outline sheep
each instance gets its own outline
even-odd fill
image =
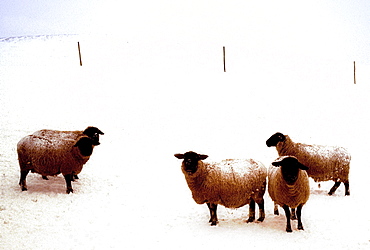
[[[105,135],[102,131],[95,127],[92,126],[88,126],[84,131],[62,131],[45,129],[34,132],[33,135],[47,138],[58,139],[76,139],[81,136],[83,135],[87,135],[89,137],[94,141],[96,145],[99,145],[99,135]],[[74,179],[79,179],[78,175],[74,175],[72,180],[74,181]],[[47,176],[42,176],[43,179],[48,180]]]
[[[294,143],[289,136],[281,133],[275,133],[266,141],[266,145],[269,147],[275,146],[280,157],[288,155],[295,156],[301,163],[309,168],[307,171],[309,177],[313,178],[315,182],[332,180],[336,183],[330,190],[328,194],[332,195],[343,181],[345,188],[345,196],[350,195],[349,184],[349,173],[351,156],[345,148],[333,146],[309,145],[301,143]]]
[[[301,218],[301,211],[304,204],[308,201],[310,190],[308,176],[307,172],[308,168],[299,162],[297,158],[293,156],[284,156],[275,160],[270,167],[268,173],[268,193],[275,204],[274,213],[278,215],[277,205],[280,205],[284,209],[287,221],[286,230],[288,232],[292,232],[291,223],[290,224],[291,215],[289,209],[290,207],[293,213],[293,209],[297,208],[298,230],[304,230]]]
[[[26,178],[30,170],[44,176],[51,175],[57,175],[62,173],[65,179],[67,188],[66,191],[67,195],[73,191],[71,182],[74,176],[80,173],[84,164],[88,161],[93,151],[94,146],[100,144],[87,136],[81,136],[76,139],[59,139],[47,138],[34,135],[28,135],[20,140],[17,145],[18,160],[20,167],[20,180],[19,184],[22,191],[27,191]]]
[[[183,154],[175,154],[175,158],[182,159],[182,171],[185,176],[188,186],[192,193],[192,197],[197,204],[202,204],[206,203],[210,211],[210,222],[212,227],[218,224],[217,213],[217,205],[219,204],[229,208],[239,208],[249,203],[249,216],[247,223],[255,221],[255,202],[259,207],[259,216],[258,221],[261,222],[265,219],[264,206],[264,201],[263,197],[266,187],[267,170],[263,164],[252,159],[244,160],[236,160],[232,159],[224,160],[218,163],[207,163],[203,162],[208,156],[190,151]]]

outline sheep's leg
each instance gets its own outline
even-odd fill
[[[304,230],[301,219],[301,212],[303,205],[304,204],[300,204],[297,208],[297,209],[296,213],[297,211],[298,225],[298,230]]]
[[[42,179],[47,180],[49,180],[47,176],[43,175],[42,174]]]
[[[291,208],[291,219],[293,220],[297,220],[296,212],[295,208]]]
[[[217,216],[217,204],[211,203],[207,203],[207,205],[210,211],[210,215],[211,217],[209,222],[211,222],[211,226],[213,226],[217,225],[218,221]]]
[[[27,191],[26,178],[30,170],[23,170],[25,171],[21,171],[21,173],[19,185],[21,186],[21,190],[23,191]]]
[[[345,188],[345,195],[348,196],[350,195],[349,185],[349,181],[345,181],[347,182],[344,182]]]
[[[73,182],[78,179],[79,179],[77,175],[72,175],[72,180]]]
[[[259,204],[258,202],[259,210],[259,216],[258,221],[263,222],[265,218],[264,205],[264,201],[262,198],[262,200]]]
[[[334,194],[334,193],[340,185],[342,183],[337,181],[330,190],[328,194],[330,195]]]
[[[274,201],[274,213],[275,215],[279,215],[278,204],[277,205]]]
[[[284,205],[283,208],[285,212],[287,223],[286,228],[286,232],[292,232],[290,218],[290,210],[288,206],[286,205]]]
[[[71,174],[68,174],[64,175],[64,177],[66,182],[67,190],[66,188],[66,193],[68,194],[72,192],[73,194],[72,184],[71,184],[73,177],[73,175]]]
[[[253,222],[255,219],[255,201],[251,199],[249,205],[249,219],[248,217],[247,223]]]

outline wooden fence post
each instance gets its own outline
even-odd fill
[[[80,48],[80,44],[78,41],[78,48],[79,56],[80,66],[82,66],[82,61]]]
[[[225,46],[223,46],[223,60],[224,72],[226,72],[226,65],[225,50]]]
[[[356,68],[355,61],[353,62],[354,66],[354,84],[356,84]]]

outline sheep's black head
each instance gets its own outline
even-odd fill
[[[284,135],[281,133],[278,132],[273,135],[266,141],[266,145],[269,147],[275,146],[279,143],[277,142],[282,142],[286,139],[285,135]]]
[[[102,131],[95,127],[90,126],[86,128],[83,133],[84,134],[91,138],[94,142],[95,144],[93,145],[100,145],[99,140],[99,135],[104,135],[104,133]]]
[[[273,162],[272,161],[272,165],[277,167],[281,167],[282,175],[284,179],[287,183],[291,185],[295,183],[298,177],[299,170],[308,170],[309,168],[299,162],[297,158],[293,156],[285,156],[279,158]]]
[[[184,170],[189,173],[194,173],[197,171],[198,167],[198,161],[206,159],[208,156],[209,155],[204,155],[195,153],[195,152],[190,151],[183,154],[175,154],[174,156],[179,159],[183,159],[183,162]]]
[[[92,139],[88,137],[81,137],[74,146],[74,147],[78,147],[78,148],[80,152],[83,156],[89,156],[91,155],[93,151],[94,145],[96,145],[96,142]]]

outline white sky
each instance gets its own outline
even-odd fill
[[[0,0],[0,37],[31,35],[62,34],[107,33],[127,38],[136,37],[151,39],[202,40],[220,41],[224,44],[248,42],[250,44],[268,48],[272,50],[284,47],[291,51],[299,53],[305,50],[309,53],[320,48],[326,51],[331,50],[335,53],[342,51],[368,62],[370,34],[370,0],[332,0],[322,1],[318,0],[292,1],[282,0],[278,1],[270,0],[266,1],[230,0],[226,1],[214,0],[189,0],[185,1],[167,0],[143,0],[131,1],[97,0]]]

